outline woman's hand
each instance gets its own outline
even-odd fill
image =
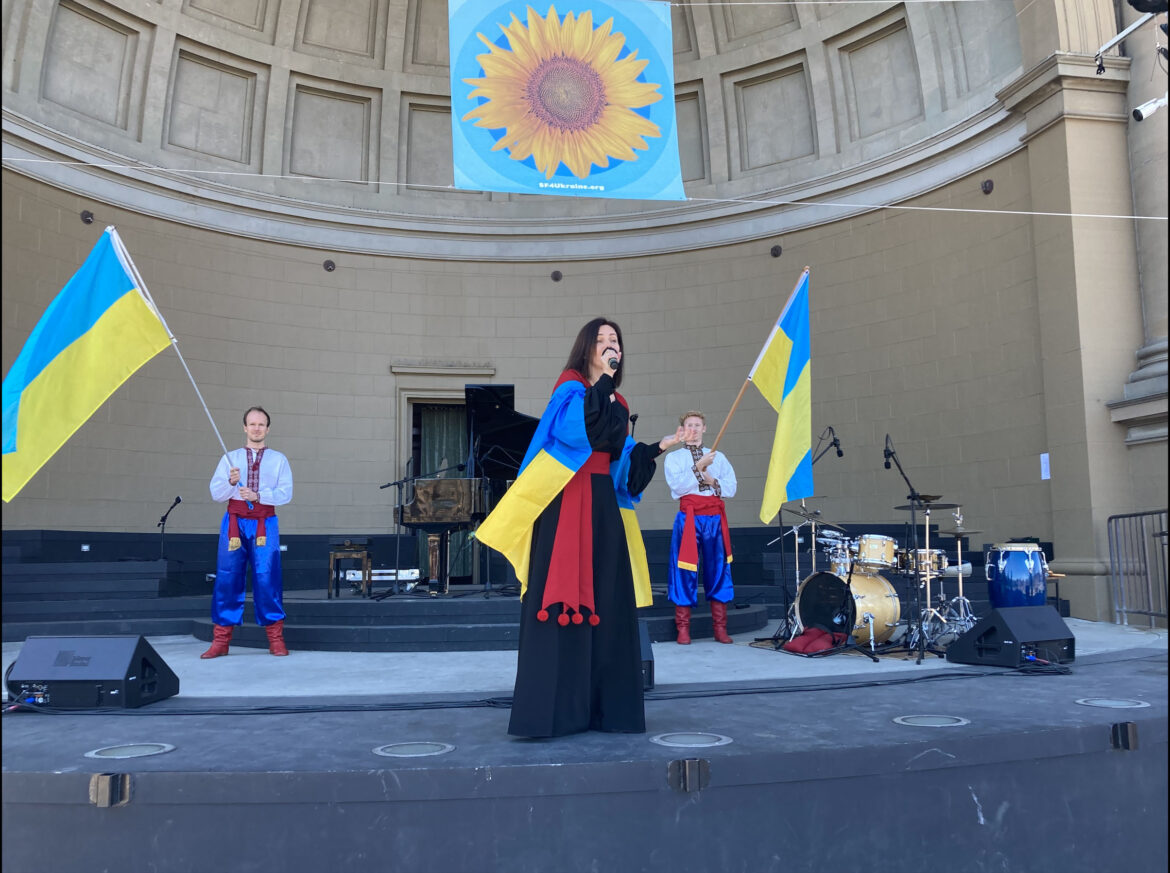
[[[663,437],[659,444],[660,451],[665,451],[678,445],[684,441],[684,429],[680,426],[675,433]]]

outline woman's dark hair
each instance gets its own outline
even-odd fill
[[[611,319],[604,317],[599,317],[593,319],[584,325],[579,332],[571,349],[565,368],[580,373],[585,379],[589,376],[588,365],[598,332],[602,327],[607,325],[613,328],[617,335],[619,345],[624,355],[624,344],[621,328]],[[611,375],[615,387],[620,387],[625,366],[620,366],[616,372]]]
[[[263,407],[257,406],[252,406],[246,410],[243,416],[243,422],[246,427],[247,423],[247,417],[251,412],[256,411],[263,413],[266,417],[266,425],[270,427],[271,421],[271,417]]]

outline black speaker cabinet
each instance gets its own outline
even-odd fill
[[[135,708],[176,695],[179,690],[179,679],[142,635],[119,636],[28,637],[5,679],[10,699],[63,709]]]
[[[954,641],[947,649],[946,658],[950,662],[989,666],[1017,667],[1035,664],[1039,661],[1051,663],[1072,663],[1075,658],[1075,638],[1055,608],[1049,605],[998,608],[977,622],[973,628]]]
[[[638,625],[641,659],[641,665],[643,680],[643,690],[652,690],[654,686],[654,658],[647,624],[645,619],[638,619]]]

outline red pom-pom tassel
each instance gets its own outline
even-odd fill
[[[557,621],[559,625],[563,627],[568,625],[570,621],[569,616],[565,613],[561,613],[558,617]]]
[[[572,616],[572,622],[575,624],[581,624],[584,620],[583,616],[579,613],[577,613]]]
[[[592,614],[589,618],[589,624],[592,626],[597,626],[600,622],[600,618],[596,614]]]
[[[549,614],[547,610],[541,609],[537,614],[538,620],[543,622],[548,620]]]

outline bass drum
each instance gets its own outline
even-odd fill
[[[866,619],[872,616],[873,638],[876,643],[884,643],[891,637],[900,620],[900,601],[892,585],[880,575],[860,572],[855,568],[849,587],[853,590],[851,598],[844,578],[829,572],[818,572],[807,577],[799,586],[796,599],[797,618],[802,628],[818,627],[829,632],[849,632],[858,645],[867,644],[870,639],[870,624]]]

